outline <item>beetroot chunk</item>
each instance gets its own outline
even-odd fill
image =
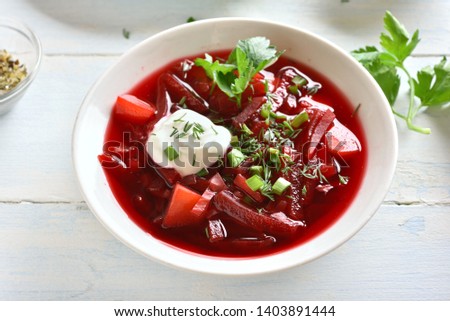
[[[242,224],[255,230],[277,236],[292,236],[301,228],[305,226],[304,222],[293,220],[287,217],[283,212],[279,212],[270,214],[259,213],[241,202],[228,190],[224,190],[216,195],[217,196],[213,199],[215,207],[220,211],[222,211]]]

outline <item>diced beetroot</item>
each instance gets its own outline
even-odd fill
[[[227,95],[223,92],[216,86],[213,91],[209,99],[210,109],[219,114],[223,117],[228,118],[237,115],[239,112],[239,108],[235,100],[232,99]]]
[[[223,191],[227,187],[220,174],[217,173],[209,179],[209,183],[208,187],[203,193],[201,197],[192,210],[192,213],[200,217],[205,217],[208,213],[210,207],[211,199],[215,196],[217,192]]]
[[[213,191],[208,188],[207,188],[193,207],[191,211],[191,213],[199,218],[199,220],[205,218],[212,199],[216,194],[217,193]]]
[[[231,245],[232,246],[241,250],[242,251],[248,252],[260,250],[274,245],[276,243],[276,239],[274,237],[270,236],[264,236],[260,237],[246,237],[236,238],[230,241]]]
[[[179,227],[181,226],[194,225],[198,224],[200,222],[200,218],[197,216],[192,214],[192,210],[195,205],[201,197],[201,195],[182,185],[177,183],[174,188],[172,194],[171,198],[162,222],[162,226],[166,228]]]
[[[208,222],[207,229],[207,233],[209,241],[212,243],[223,240],[227,237],[227,232],[225,227],[219,218],[214,220],[209,220]]]
[[[154,167],[156,171],[164,180],[168,186],[173,187],[176,182],[180,181],[181,177],[181,176],[175,169],[171,168],[167,168],[156,166]]]
[[[263,195],[258,191],[253,191],[248,185],[244,176],[240,174],[237,174],[233,182],[235,185],[250,197],[257,202],[262,203],[265,199]]]
[[[361,145],[357,137],[346,127],[336,119],[335,119],[331,128],[326,135],[326,142],[327,150],[334,155],[338,155],[345,159],[346,159],[361,151]]]
[[[257,111],[266,100],[266,97],[255,97],[247,104],[243,106],[243,110],[236,116],[233,119],[233,126],[238,129]]]
[[[302,194],[302,190],[305,178],[303,176],[300,172],[300,164],[295,164],[291,166],[291,170],[288,171],[282,176],[292,184],[285,195],[290,196],[285,199],[287,203],[287,207],[285,213],[291,218],[297,220],[303,219]]]
[[[209,186],[210,184],[209,180],[206,179],[202,177],[197,177],[196,182],[196,183],[190,186],[193,189],[199,192],[199,193],[203,193]]]
[[[166,87],[164,80],[163,73],[163,75],[158,78],[158,84],[157,88],[158,92],[156,104],[157,112],[157,117],[156,117],[158,120],[168,113],[172,105],[172,102],[169,94]]]
[[[194,65],[187,73],[186,78],[186,82],[190,84],[195,91],[204,99],[207,100],[211,92],[212,82],[207,76],[203,68]]]
[[[182,185],[187,186],[195,185],[197,182],[197,177],[199,177],[195,174],[191,174],[193,175],[189,175],[185,176],[179,181]]]
[[[132,198],[133,205],[137,211],[146,216],[150,213],[153,213],[154,204],[147,198],[144,195],[138,194]]]
[[[321,172],[324,177],[328,179],[337,175],[338,173],[336,166],[334,165],[321,164],[320,169]]]
[[[254,117],[257,119],[253,119],[249,120],[248,125],[248,126],[250,129],[255,135],[259,135],[261,133],[266,131],[269,127],[269,126],[264,120],[259,117],[258,118]]]
[[[183,99],[185,100],[185,104],[191,109],[199,113],[203,114],[207,113],[209,109],[209,105],[203,98],[199,96],[191,86],[181,80],[173,74],[165,73],[161,77],[171,97],[173,102],[177,103]]]
[[[312,159],[313,159],[317,151],[317,146],[319,145],[332,123],[335,118],[334,112],[330,109],[313,108],[309,108],[307,111],[309,116],[309,122],[306,130],[301,133],[300,140],[301,143],[308,142],[302,146],[297,146],[297,149],[301,148],[305,157],[304,161],[307,162]]]
[[[241,100],[244,102],[244,101],[248,101],[249,98],[264,96],[266,95],[266,89],[265,78],[263,74],[259,73],[255,75],[251,81],[249,86],[242,94]]]
[[[133,95],[128,94],[124,94],[117,97],[115,108],[115,113],[121,118],[136,124],[143,124],[149,121],[155,113],[156,108],[153,104],[144,101],[138,98]]]
[[[209,187],[212,191],[217,192],[219,192],[227,188],[227,186],[224,181],[222,177],[218,172],[209,179]]]
[[[321,119],[319,119],[312,131],[310,140],[312,144],[316,146],[322,139],[335,118],[335,114],[331,111],[327,110],[321,115]],[[311,156],[312,151],[310,151],[309,158],[310,159],[312,158],[312,154]]]
[[[261,213],[261,214],[241,202],[228,190],[224,190],[216,195],[213,202],[217,209],[224,212],[237,221],[242,224],[257,231],[267,233],[276,236],[291,236],[297,232],[301,228],[306,225],[301,221],[296,221],[289,218],[282,212],[273,213],[269,215]]]
[[[304,183],[301,192],[302,192],[301,203],[304,207],[312,203],[316,186],[319,184],[319,179],[315,178],[314,179],[308,178],[304,180]]]
[[[143,187],[148,194],[152,196],[157,197],[167,198],[169,197],[171,192],[166,183],[165,180],[155,173],[154,175],[142,182]]]

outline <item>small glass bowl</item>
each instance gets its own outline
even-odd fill
[[[27,76],[21,81],[11,90],[3,94],[0,94],[0,115],[9,112],[22,96],[35,77],[38,71],[42,57],[42,50],[40,42],[34,32],[21,22],[8,17],[0,17],[0,50],[5,50],[10,53],[13,58],[19,60],[19,62],[25,66],[27,70]]]

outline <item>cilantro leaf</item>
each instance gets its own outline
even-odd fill
[[[410,55],[420,41],[419,36],[418,30],[415,31],[411,39],[410,38],[409,34],[403,25],[387,10],[384,19],[384,28],[390,34],[382,33],[380,37],[380,44],[385,50],[385,51],[393,56],[401,63]]]
[[[450,65],[447,61],[446,57],[443,57],[441,61],[433,67],[428,66],[424,68],[417,73],[417,80],[414,80],[415,94],[421,101],[421,106],[432,106],[450,103]]]

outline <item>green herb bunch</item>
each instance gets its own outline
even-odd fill
[[[412,76],[405,66],[404,62],[412,53],[419,42],[419,32],[417,29],[411,37],[406,29],[388,10],[384,17],[384,26],[386,33],[382,33],[380,37],[380,45],[382,49],[380,50],[373,46],[367,46],[358,50],[353,51],[352,54],[369,72],[379,84],[391,106],[393,113],[400,118],[406,121],[408,128],[417,132],[425,134],[430,134],[432,130],[415,125],[413,121],[419,110],[434,106],[441,106],[450,103],[450,65],[445,57],[437,64],[433,66],[428,66],[417,72],[416,79]],[[407,78],[410,91],[409,94],[409,107],[405,115],[393,108],[398,95],[401,81],[398,71],[403,72]]]

